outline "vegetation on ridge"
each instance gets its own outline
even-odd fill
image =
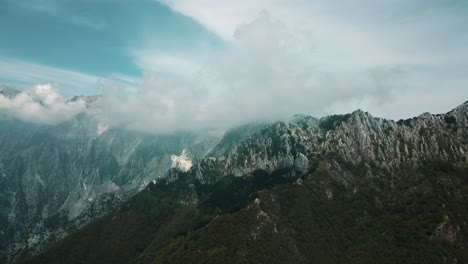
[[[352,173],[354,180],[346,185],[333,177],[333,171],[324,166],[331,161],[323,160],[300,178],[285,177],[290,171],[280,171],[270,174],[259,170],[246,177],[223,176],[215,184],[202,184],[187,173],[170,182],[163,180],[150,186],[127,203],[117,212],[99,220],[54,246],[46,253],[36,258],[29,259],[26,263],[274,263],[451,263],[456,258],[461,263],[468,261],[468,255],[465,246],[468,241],[468,233],[465,221],[468,217],[468,166],[459,167],[450,162],[437,160],[424,162],[418,169],[406,168],[392,174],[381,173],[378,168],[372,168],[377,177],[366,176],[365,169],[342,163],[343,173]]]

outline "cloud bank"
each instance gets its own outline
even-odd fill
[[[163,133],[181,130],[222,130],[251,121],[271,121],[288,118],[299,113],[309,114],[319,117],[329,114],[349,112],[361,108],[377,116],[395,119],[411,117],[426,111],[444,112],[466,100],[468,82],[462,68],[441,67],[439,63],[457,65],[465,57],[458,58],[449,54],[429,56],[427,50],[411,53],[412,47],[407,43],[385,43],[373,40],[378,34],[366,34],[356,31],[355,25],[350,25],[351,34],[343,31],[343,36],[312,34],[304,27],[291,27],[291,21],[308,21],[290,17],[287,23],[274,17],[267,12],[262,12],[257,18],[241,24],[234,28],[230,37],[225,37],[228,48],[191,56],[164,54],[148,48],[131,52],[135,60],[145,74],[143,80],[128,80],[138,86],[131,92],[119,82],[104,82],[100,110],[92,113],[102,124],[153,133]],[[50,103],[37,103],[36,90],[17,102],[4,98],[0,108],[21,120],[54,124],[65,120],[83,111],[83,106],[68,104],[53,88],[46,93],[53,95]],[[185,2],[174,1],[174,7],[196,18],[201,17],[201,21],[208,26],[218,21],[197,13],[196,8]],[[230,25],[213,29],[224,37],[234,20],[227,19]],[[404,37],[407,33],[397,33],[389,31],[388,42],[393,36]],[[337,24],[325,25],[322,20],[320,25],[327,29],[342,26]],[[430,43],[431,49],[438,50],[435,44]],[[324,49],[324,45],[330,45],[330,49]],[[176,3],[186,3],[185,7]]]
[[[38,85],[28,92],[22,92],[12,98],[6,97],[0,94],[0,113],[5,113],[14,118],[27,122],[54,125],[70,119],[75,116],[75,115],[84,111],[86,107],[85,102],[80,100],[72,102],[66,101],[57,90],[50,85],[46,84],[47,85]]]
[[[143,86],[138,92],[130,94],[120,91],[118,87],[113,87],[107,90],[103,98],[103,118],[110,124],[136,130],[164,132],[191,129],[224,129],[250,121],[270,121],[288,118],[298,113],[305,113],[320,116],[332,111],[329,107],[339,103],[341,99],[354,100],[369,99],[379,103],[391,99],[392,95],[386,90],[391,86],[394,90],[398,89],[403,70],[397,67],[383,67],[367,69],[356,78],[353,73],[326,70],[314,61],[314,49],[303,36],[294,34],[281,21],[274,19],[268,12],[263,12],[259,17],[251,22],[240,25],[235,31],[233,37],[232,48],[224,52],[207,55],[207,60],[200,64],[199,70],[194,74],[180,78],[166,78],[162,75],[151,74],[146,77]]]

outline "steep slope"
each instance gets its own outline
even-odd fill
[[[225,156],[244,140],[249,137],[250,137],[265,128],[270,124],[267,123],[248,123],[248,124],[228,130],[223,136],[219,143],[209,152],[208,156],[216,157]]]
[[[71,120],[55,126],[26,123],[9,118],[0,118],[0,262],[5,263],[42,250],[48,243],[62,237],[92,220],[110,211],[146,186],[150,182],[164,175],[173,165],[172,156],[179,155],[185,151],[186,155],[195,162],[201,159],[220,139],[216,136],[191,133],[177,133],[169,135],[152,135],[103,126],[87,114],[80,114]],[[84,100],[90,109],[99,107],[99,95],[90,97],[76,97],[71,100]],[[17,95],[13,89],[1,89],[2,93],[13,96]]]
[[[415,165],[422,159],[448,159],[456,161],[466,161],[467,155],[467,146],[468,104],[466,103],[443,115],[432,115],[427,113],[415,118],[403,120],[397,122],[373,117],[369,114],[359,110],[350,114],[330,116],[317,120],[311,117],[306,117],[288,122],[279,122],[270,126],[254,136],[247,139],[227,156],[226,170],[236,175],[240,175],[253,169],[262,169],[270,171],[285,167],[294,167],[300,170],[304,170],[315,160],[327,155],[333,155],[355,164],[365,161],[369,165],[373,162],[377,167],[391,170],[407,163]]]
[[[165,177],[152,184],[115,212],[94,222],[55,245],[39,257],[28,259],[26,263],[221,263],[269,262],[282,263],[463,263],[468,261],[467,247],[468,239],[468,177],[467,159],[468,141],[468,104],[466,103],[443,115],[424,114],[415,118],[396,122],[372,117],[368,112],[356,111],[347,115],[325,117],[319,120],[309,116],[299,116],[288,122],[279,122],[265,127],[245,138],[220,157],[205,157],[186,172],[170,170]]]
[[[316,170],[300,184],[281,185],[256,193],[257,198],[235,213],[221,215],[213,220],[205,227],[177,237],[166,242],[151,245],[138,260],[142,263],[409,263],[465,263],[468,259],[466,247],[468,240],[468,230],[465,222],[468,216],[467,198],[468,190],[467,167],[459,168],[450,163],[437,161],[425,163],[417,169],[392,174],[397,177],[391,188],[388,177],[372,178],[361,177],[348,170],[355,178],[349,188],[329,177],[327,170]]]

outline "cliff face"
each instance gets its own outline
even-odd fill
[[[162,176],[174,165],[170,157],[183,153],[195,162],[202,158],[218,141],[218,137],[189,133],[179,133],[171,135],[151,135],[104,127],[85,115],[80,115],[69,121],[56,126],[36,125],[13,120],[4,119],[0,120],[0,245],[2,255],[12,260],[26,253],[40,252],[49,242],[61,237],[111,210],[146,186],[150,182]]]
[[[355,165],[363,163],[367,168],[371,166],[390,171],[408,165],[416,166],[424,160],[435,159],[442,159],[457,162],[466,162],[468,155],[468,103],[464,103],[446,114],[438,115],[433,115],[426,113],[412,119],[395,121],[372,117],[369,113],[358,110],[350,114],[330,116],[318,119],[308,116],[297,117],[287,122],[279,122],[266,126],[256,133],[249,136],[230,150],[216,159],[224,172],[239,176],[260,169],[272,172],[279,169],[291,167],[300,172],[305,171],[318,160],[327,157],[334,156]]]

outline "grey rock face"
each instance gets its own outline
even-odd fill
[[[327,156],[333,156],[355,165],[361,164],[368,169],[368,176],[372,176],[371,165],[384,170],[392,170],[404,165],[418,165],[422,160],[441,159],[457,162],[465,162],[468,158],[468,102],[445,114],[439,115],[433,115],[426,113],[411,119],[397,121],[376,118],[365,112],[358,110],[350,114],[330,116],[319,119],[308,116],[297,116],[290,121],[271,124],[250,135],[220,157],[214,157],[210,162],[215,171],[241,176],[247,174],[257,169],[262,169],[271,172],[284,168],[292,168],[294,172],[302,173],[307,171],[309,167],[314,165],[314,161]],[[194,170],[200,170],[199,166],[206,168],[208,162],[203,161],[201,165],[194,165]],[[347,175],[336,175],[345,181]],[[327,164],[326,167],[335,167],[339,164]]]
[[[169,135],[153,135],[112,128],[99,129],[100,124],[84,113],[67,122],[54,126],[31,124],[9,119],[0,119],[0,262],[5,263],[15,261],[27,254],[40,252],[50,242],[65,235],[113,209],[129,197],[143,188],[151,181],[165,175],[172,165],[171,155],[178,155],[184,151],[195,162],[199,160],[219,141],[219,137],[192,133],[177,133]],[[86,97],[87,107],[94,107],[98,97]]]

